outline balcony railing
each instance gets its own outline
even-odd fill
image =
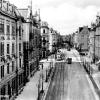
[[[16,54],[12,54],[12,56],[13,58],[17,59],[17,58]]]

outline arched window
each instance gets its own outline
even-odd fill
[[[45,33],[45,29],[43,29],[43,33]]]

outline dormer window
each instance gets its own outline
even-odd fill
[[[14,6],[12,6],[12,13],[14,13]]]

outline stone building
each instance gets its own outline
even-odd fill
[[[79,27],[78,36],[78,46],[80,50],[81,48],[81,51],[86,52],[87,52],[89,48],[88,49],[89,43],[89,34],[90,28],[87,27],[89,26],[85,26],[83,27]]]
[[[90,34],[89,37],[89,41],[90,39],[89,44],[89,55],[93,60],[95,62],[99,60],[100,58],[100,16],[97,15],[97,18],[95,23],[92,23],[91,28]]]
[[[37,20],[35,17],[37,16],[33,16],[32,13],[32,7],[30,6],[29,5],[27,9],[18,9],[21,15],[22,16],[23,16],[25,20],[23,24],[23,30],[24,28],[23,33],[23,41],[24,57],[24,81],[25,83],[30,79],[30,75],[31,77],[38,68],[38,65],[41,54],[41,48],[40,44],[41,46],[40,40],[41,42],[41,36],[40,31],[41,33],[40,28],[40,20]]]
[[[77,49],[78,47],[78,33],[76,32],[73,38],[74,47]]]
[[[52,28],[50,28],[49,31],[49,50],[51,53],[55,52],[55,51],[60,44],[61,42],[61,37],[59,33]]]
[[[48,23],[44,21],[44,22],[41,23],[41,30],[42,44],[42,58],[46,58],[48,56],[49,50],[49,27]]]
[[[22,44],[23,37],[22,35],[23,31],[22,27],[23,17],[18,14],[18,10],[17,10],[16,6],[13,5],[8,2],[9,1],[2,0],[2,2],[0,2],[0,95],[3,96],[8,95],[10,100],[11,99],[15,97],[15,95],[17,95],[19,93],[23,86],[23,47],[23,42]],[[4,98],[2,96],[1,99],[0,100],[4,100]]]

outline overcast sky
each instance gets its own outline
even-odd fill
[[[32,0],[33,10],[33,11],[39,8],[41,13],[41,18],[43,21],[47,21],[49,25],[55,29],[59,32],[64,35],[69,34],[75,32],[78,28],[78,27],[82,26],[89,25],[92,23],[90,22],[94,22],[96,18],[97,12],[100,12],[100,0]],[[28,4],[29,4],[30,0],[9,0],[10,2],[11,3],[15,5],[19,8],[27,8]]]

